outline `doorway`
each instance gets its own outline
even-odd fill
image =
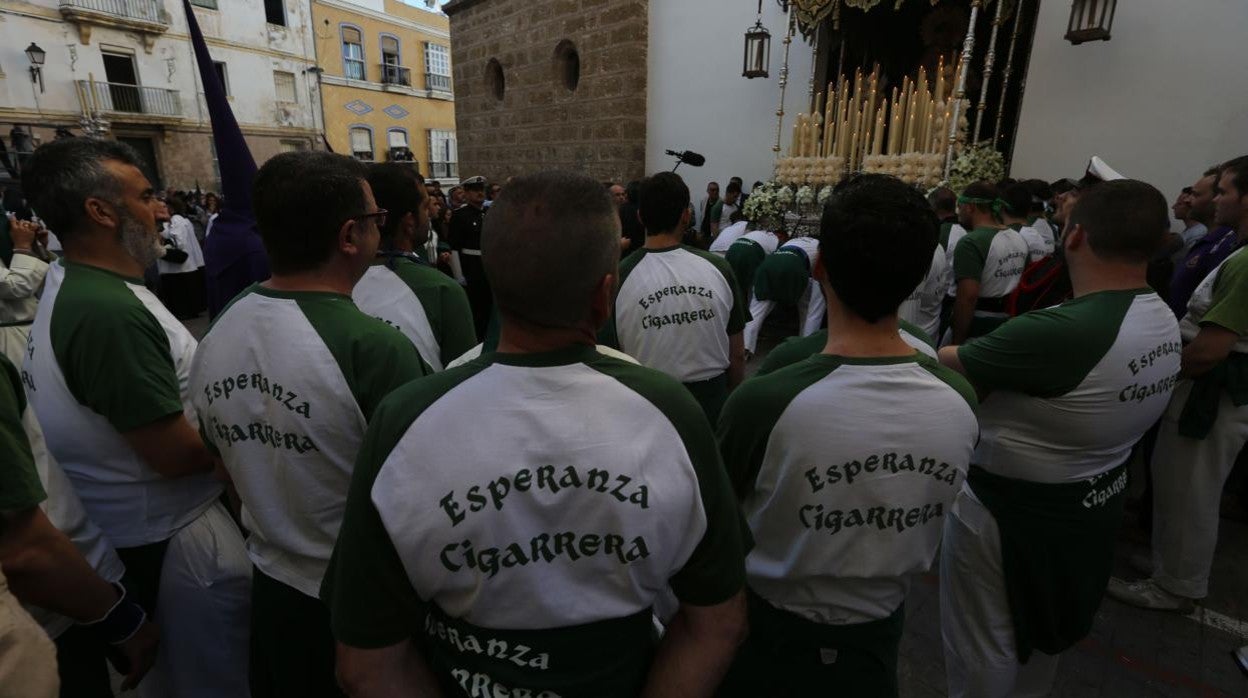
[[[137,113],[143,112],[134,57],[128,54],[103,52],[103,59],[106,77],[109,87],[109,93],[114,111],[119,111]]]
[[[140,169],[157,191],[164,190],[159,174],[155,145],[151,138],[139,137],[128,137],[118,136],[117,141],[130,146],[136,150],[140,156]]]

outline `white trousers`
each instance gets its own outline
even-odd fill
[[[940,563],[940,601],[942,637],[950,698],[1021,698],[1047,695],[1055,678],[1059,657],[1035,651],[1024,666],[1017,659],[1013,625],[1007,599],[1001,558],[999,529],[994,517],[964,483],[945,520]]]
[[[161,641],[156,664],[138,687],[140,698],[213,698],[225,696],[245,698],[249,695],[249,665],[251,564],[240,532],[219,501],[171,538],[163,563],[155,621],[160,625]]]
[[[1176,387],[1160,426],[1151,468],[1153,478],[1154,506],[1152,543],[1154,568],[1153,579],[1166,591],[1189,598],[1202,598],[1207,595],[1209,576],[1218,534],[1220,502],[1223,488],[1239,453],[1248,439],[1248,405],[1236,408],[1226,393],[1221,396],[1216,421],[1207,437],[1200,440],[1179,436],[1178,420],[1192,387],[1191,380],[1183,380]]]
[[[57,698],[60,686],[57,668],[56,648],[44,631],[27,612],[9,590],[4,576],[0,572],[0,698]]]
[[[826,312],[826,303],[819,283],[812,278],[809,281],[807,290],[798,301],[799,335],[805,337],[819,330]],[[756,351],[758,337],[765,319],[775,307],[776,301],[755,299],[751,290],[749,310],[752,318],[745,326],[743,336],[745,349],[751,353]]]

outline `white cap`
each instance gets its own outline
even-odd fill
[[[1115,170],[1106,163],[1098,156],[1093,156],[1088,164],[1085,176],[1103,181],[1110,181],[1126,179],[1127,178]]]

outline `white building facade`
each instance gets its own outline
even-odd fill
[[[0,135],[12,154],[52,138],[57,128],[67,128],[76,135],[94,128],[106,128],[106,136],[132,144],[149,161],[148,176],[161,188],[219,190],[210,123],[181,0],[0,0]],[[231,106],[258,163],[280,151],[321,147],[321,108],[315,70],[315,52],[308,0],[193,0],[194,10],[219,74],[223,75]],[[27,50],[33,44],[46,54],[36,76]]]

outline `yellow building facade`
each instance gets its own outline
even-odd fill
[[[412,161],[426,178],[455,183],[459,179],[448,18],[436,9],[437,2],[386,0],[312,0],[312,13],[326,138],[332,150],[367,162]]]

